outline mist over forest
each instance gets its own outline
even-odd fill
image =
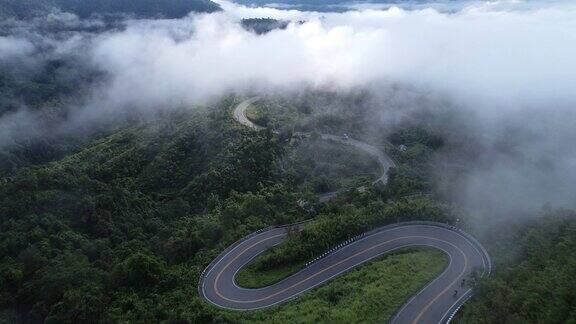
[[[575,85],[573,54],[574,34],[565,31],[573,30],[573,6],[567,3],[540,5],[475,3],[456,13],[445,13],[432,10],[405,10],[397,8],[325,14],[238,6],[231,3],[222,3],[225,12],[207,15],[192,15],[176,20],[129,20],[109,22],[61,11],[27,21],[6,19],[2,24],[1,55],[5,93],[2,103],[2,147],[38,132],[38,137],[49,136],[37,128],[49,128],[51,135],[63,128],[91,126],[100,119],[115,119],[111,115],[133,111],[148,113],[211,100],[230,92],[318,89],[337,91],[364,88],[382,99],[371,107],[378,123],[394,123],[417,110],[430,110],[430,103],[403,98],[399,105],[387,105],[386,93],[394,91],[430,101],[443,100],[450,101],[455,114],[461,114],[468,124],[450,125],[455,140],[462,136],[471,138],[479,151],[460,197],[480,206],[497,205],[507,208],[527,204],[535,208],[547,202],[566,207],[575,201],[573,192],[575,153],[568,148],[575,138],[572,121]],[[292,21],[288,29],[259,36],[241,28],[238,20],[243,17],[270,17]],[[500,190],[516,192],[502,202]],[[50,124],[46,126],[45,110],[52,110]],[[38,122],[44,127],[31,127]],[[42,110],[37,106],[53,106]]]
[[[536,291],[543,272],[575,273],[560,265],[576,263],[573,250],[555,255],[535,275],[524,268],[539,261],[532,248],[553,252],[560,237],[567,246],[575,246],[576,163],[576,5],[571,1],[404,1],[355,3],[344,1],[298,1],[294,2],[181,0],[144,1],[0,0],[0,302],[4,318],[21,323],[89,321],[95,319],[106,322],[188,321],[193,322],[284,321],[300,314],[294,303],[278,311],[240,315],[205,306],[195,288],[202,269],[229,244],[257,229],[312,218],[319,222],[253,267],[255,272],[288,265],[295,269],[349,235],[400,220],[415,220],[417,216],[448,223],[464,222],[467,229],[494,244],[489,249],[504,269],[479,287],[479,293],[459,318],[464,322],[489,323],[499,318],[481,318],[491,299],[517,293],[520,300],[527,298],[514,274],[521,272]],[[494,313],[521,321],[554,323],[574,320],[573,293],[562,290],[544,309],[503,306]],[[371,186],[379,164],[361,151],[318,140],[323,133],[351,136],[379,147],[396,161],[386,185]],[[268,129],[255,135],[233,123],[230,110],[246,98],[262,96],[249,117]],[[294,201],[314,201],[316,195],[336,190],[347,192],[332,202],[308,208],[295,207]],[[367,321],[358,309],[353,318],[330,312],[333,320]],[[300,307],[314,307],[314,302],[334,292],[318,291]],[[497,284],[519,285],[505,293]],[[344,189],[366,186],[367,194]],[[326,313],[342,306],[336,300]],[[545,287],[562,287],[560,280]]]

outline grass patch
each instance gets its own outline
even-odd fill
[[[305,263],[296,263],[264,270],[263,262],[267,256],[273,252],[273,248],[259,256],[238,272],[236,278],[236,282],[240,287],[249,288],[262,288],[273,284],[295,273],[304,267]]]
[[[240,322],[293,323],[348,323],[371,322],[387,322],[404,303],[415,293],[441,273],[448,263],[447,257],[441,251],[430,249],[411,249],[389,255],[375,261],[363,265],[347,273],[340,276],[292,301],[267,310],[244,313],[228,313],[230,320]]]

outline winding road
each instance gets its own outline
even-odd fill
[[[391,323],[445,323],[450,321],[453,315],[472,294],[472,288],[463,282],[473,271],[478,270],[481,276],[489,275],[491,267],[489,256],[483,247],[470,235],[452,226],[430,222],[408,222],[385,226],[366,233],[342,243],[295,274],[275,284],[259,289],[246,289],[238,286],[235,281],[235,277],[239,270],[260,254],[281,243],[287,238],[289,228],[299,230],[304,227],[305,223],[270,228],[256,232],[235,243],[220,254],[202,273],[199,286],[200,295],[208,301],[220,307],[235,310],[254,310],[269,307],[289,300],[319,285],[364,263],[396,250],[414,247],[430,247],[442,251],[449,258],[449,263],[442,273],[406,302],[391,320]],[[248,105],[242,107],[244,111]]]
[[[376,183],[381,182],[384,184],[388,181],[387,173],[390,168],[396,166],[393,160],[381,150],[370,144],[353,139],[350,138],[346,139],[341,136],[326,134],[321,133],[320,137],[325,140],[334,141],[343,144],[353,146],[363,151],[376,158],[381,167],[381,175],[373,182]],[[254,103],[260,100],[260,97],[256,96],[243,101],[236,106],[233,112],[234,119],[240,124],[258,131],[265,128],[252,122],[246,115],[247,109]],[[334,196],[337,192],[332,192],[320,195],[319,194],[320,201],[327,200],[326,198]]]
[[[257,125],[250,120],[246,115],[246,110],[254,103],[261,99],[259,97],[252,97],[252,98],[245,100],[238,104],[234,110],[233,115],[235,120],[241,124],[255,130],[260,130],[264,129],[264,127]]]
[[[395,166],[393,160],[382,151],[376,147],[367,143],[356,140],[351,138],[345,139],[340,136],[333,135],[329,134],[320,134],[321,138],[325,140],[329,140],[337,142],[344,144],[353,146],[363,151],[376,158],[381,167],[382,171],[381,175],[373,183],[381,182],[384,184],[386,184],[388,180],[387,172],[390,168]]]

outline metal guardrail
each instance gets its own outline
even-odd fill
[[[483,259],[486,261],[486,276],[490,276],[492,265],[491,260],[485,248],[471,235],[455,226],[443,223],[431,221],[405,221],[407,222],[402,222],[385,225],[357,235],[333,247],[305,264],[306,267],[343,248],[344,247],[361,239],[392,228],[413,225],[425,225],[446,228],[456,232],[462,235],[477,247],[481,251]],[[310,223],[314,219],[308,219],[299,222],[276,226],[270,226],[253,232],[237,241],[222,251],[202,272],[199,278],[199,282],[198,287],[200,296],[203,296],[202,289],[202,282],[207,271],[213,267],[220,259],[233,249],[245,241],[265,231],[294,226],[299,226]]]
[[[428,221],[406,221],[382,226],[363,233],[355,236],[328,250],[319,256],[306,263],[306,266],[314,263],[336,251],[360,239],[392,228],[410,225],[424,225],[442,227],[455,231],[464,236],[480,250],[487,265],[487,275],[489,275],[491,271],[491,261],[487,252],[484,248],[474,237],[462,230],[452,225],[438,222]]]
[[[445,323],[449,324],[452,320],[456,314],[465,303],[472,297],[474,291],[470,290],[469,291],[465,297],[460,299],[453,307],[453,310],[448,317],[445,322]]]
[[[486,276],[490,275],[492,267],[492,262],[485,248],[471,235],[455,226],[443,223],[431,221],[406,221],[382,226],[357,235],[347,240],[332,248],[305,264],[306,267],[339,250],[346,246],[363,238],[392,228],[411,225],[426,225],[446,228],[456,232],[463,236],[467,239],[479,249],[486,264]],[[309,219],[298,222],[284,225],[266,227],[251,233],[235,242],[222,251],[215,259],[211,261],[205,269],[201,273],[199,277],[198,288],[199,296],[204,297],[202,281],[204,280],[207,271],[211,269],[225,255],[245,241],[265,231],[281,228],[296,226],[300,229],[300,226],[311,222],[314,219]],[[468,297],[462,299],[453,306],[454,310],[447,319],[447,324],[451,321],[455,314],[460,308],[472,295],[471,290]],[[416,195],[409,195],[401,198],[407,198]],[[483,272],[482,277],[485,277]],[[423,196],[423,194],[418,195]]]
[[[355,236],[328,250],[321,255],[306,263],[306,267],[339,250],[348,245],[368,236],[393,228],[412,225],[423,225],[440,227],[452,230],[463,236],[476,247],[480,251],[485,262],[486,268],[481,277],[486,277],[490,275],[492,267],[492,262],[485,248],[471,235],[455,226],[443,223],[431,221],[406,221],[382,226]],[[310,223],[314,219],[308,219],[294,223],[276,226],[270,226],[256,231],[240,239],[225,249],[204,269],[199,277],[198,288],[199,296],[204,298],[202,283],[208,270],[209,270],[229,252],[245,241],[259,234],[270,230],[290,227],[295,226],[301,229],[302,225]],[[453,318],[465,302],[469,300],[473,294],[473,290],[471,289],[466,293],[465,297],[460,299],[449,309],[445,323],[450,323]],[[402,305],[397,309],[401,309]]]

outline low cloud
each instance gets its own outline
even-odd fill
[[[126,20],[121,27],[92,34],[68,32],[50,40],[62,55],[82,53],[86,65],[106,76],[84,98],[75,119],[84,120],[130,108],[146,111],[207,102],[231,91],[293,90],[305,86],[314,88],[347,89],[367,87],[375,91],[383,84],[402,84],[423,92],[447,97],[475,120],[461,132],[476,138],[486,156],[478,157],[472,173],[461,179],[458,185],[464,188],[458,196],[465,204],[499,204],[502,195],[512,191],[510,203],[530,202],[531,207],[550,200],[561,205],[571,205],[576,191],[574,115],[576,98],[576,6],[571,0],[541,3],[518,1],[466,2],[457,6],[442,2],[427,6],[420,3],[404,9],[397,7],[370,7],[343,13],[323,13],[267,8],[250,8],[220,0],[223,12],[208,14],[194,14],[179,20]],[[269,17],[292,21],[286,29],[258,35],[245,31],[239,24],[240,18]],[[0,37],[0,58],[26,55],[31,49],[30,41]],[[79,24],[73,17],[68,17],[68,23]],[[384,112],[380,115],[385,122],[388,115]]]
[[[159,104],[167,98],[193,100],[218,94],[230,89],[244,90],[249,85],[289,87],[304,83],[317,86],[329,85],[343,87],[362,86],[381,81],[400,82],[447,93],[461,100],[483,105],[489,110],[520,109],[526,106],[573,104],[576,85],[576,62],[573,58],[576,51],[576,18],[576,6],[567,2],[531,9],[519,2],[517,11],[511,6],[481,4],[468,6],[455,13],[444,13],[431,9],[408,11],[393,7],[386,10],[369,10],[340,13],[315,13],[259,8],[249,8],[223,2],[224,13],[196,15],[181,20],[132,22],[123,32],[106,33],[95,40],[92,55],[93,63],[109,73],[113,81],[111,91],[126,94],[125,88],[135,89],[137,100]],[[292,23],[289,28],[258,36],[242,29],[238,23],[241,17],[268,17],[308,22],[304,24]]]
[[[20,39],[11,37],[0,37],[0,61],[4,62],[13,60],[17,58],[26,57],[32,54],[34,50],[34,45],[28,41],[24,39]]]

